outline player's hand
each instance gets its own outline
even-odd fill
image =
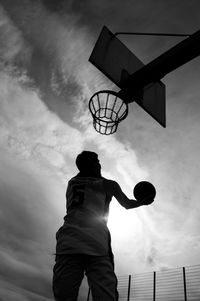
[[[149,205],[153,203],[154,201],[153,195],[152,197],[149,196],[147,197],[142,200],[140,200],[142,206],[143,205]]]

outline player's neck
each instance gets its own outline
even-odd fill
[[[79,177],[91,177],[98,178],[102,178],[102,175],[98,173],[97,175],[97,173],[93,173],[88,171],[89,172],[86,171],[82,172],[84,171],[80,172],[76,175]]]

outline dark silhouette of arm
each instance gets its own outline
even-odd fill
[[[141,206],[145,204],[141,201],[138,201],[133,199],[129,199],[126,195],[122,190],[119,184],[115,181],[105,179],[105,181],[104,183],[106,191],[111,197],[114,196],[117,200],[124,208],[129,209],[136,208]]]

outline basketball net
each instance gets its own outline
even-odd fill
[[[114,133],[117,131],[118,125],[121,121],[127,117],[128,111],[128,105],[120,98],[119,98],[117,93],[113,91],[109,90],[103,90],[98,92],[97,92],[90,98],[89,105],[89,109],[92,115],[93,119],[93,125],[96,131],[104,135],[109,135]]]

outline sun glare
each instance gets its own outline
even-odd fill
[[[130,236],[132,236],[141,231],[142,224],[135,210],[128,210],[124,209],[121,205],[119,205],[117,201],[113,201],[110,206],[110,212],[108,222],[108,226],[112,234],[118,238],[127,238]]]

